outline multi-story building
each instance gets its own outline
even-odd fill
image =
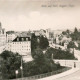
[[[6,33],[6,41],[8,42],[12,42],[17,36],[14,31],[9,31],[7,32]]]
[[[6,43],[6,32],[4,28],[2,28],[1,22],[0,24],[0,53],[4,51]]]
[[[15,53],[19,53],[21,55],[30,55],[31,51],[31,44],[30,37],[17,37],[11,42],[7,42],[6,49],[6,50],[11,51]]]

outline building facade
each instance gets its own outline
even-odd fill
[[[15,53],[19,53],[21,55],[30,55],[31,53],[31,44],[30,37],[17,37],[11,42],[7,42],[6,49],[6,50],[11,51]]]
[[[2,28],[2,24],[0,22],[0,53],[4,51],[6,43],[6,32],[4,28]]]
[[[9,31],[7,32],[6,33],[6,40],[7,42],[11,42],[17,37],[14,31]]]

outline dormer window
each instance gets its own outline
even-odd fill
[[[17,41],[19,41],[19,38],[17,38]]]
[[[28,41],[28,38],[26,38],[26,41]]]
[[[22,41],[24,41],[24,38],[22,38]]]

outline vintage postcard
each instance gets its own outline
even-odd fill
[[[80,0],[0,0],[0,80],[80,80]]]

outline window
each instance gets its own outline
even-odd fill
[[[22,41],[24,41],[24,38],[22,38]]]
[[[17,41],[19,41],[19,38],[17,38]]]
[[[28,41],[28,38],[26,38],[26,41]]]

